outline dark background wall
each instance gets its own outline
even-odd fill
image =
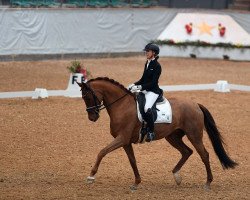
[[[228,4],[233,2],[231,1],[233,0],[159,0],[159,4],[163,6],[166,6],[172,8],[200,8],[217,9],[223,9],[228,8]]]
[[[10,0],[0,0],[0,5],[10,5]]]
[[[223,9],[228,8],[228,5],[234,1],[232,0],[156,0],[154,1],[158,1],[159,5],[173,8],[200,8],[217,9]],[[8,5],[10,4],[10,0],[0,0],[0,5]],[[127,0],[126,3],[132,2],[132,0]],[[63,2],[67,2],[67,0],[63,0]]]

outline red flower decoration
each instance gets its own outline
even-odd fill
[[[223,27],[221,23],[219,23],[218,26],[218,30],[221,37],[223,37],[224,36],[226,31],[226,27],[224,25]]]
[[[174,44],[175,43],[173,39],[169,40],[170,45],[171,44]]]
[[[80,74],[81,72],[86,80],[87,77],[87,70],[83,68],[83,69],[80,70]]]
[[[191,23],[187,24],[186,23],[185,27],[187,34],[191,34],[192,32],[192,28],[193,24]]]
[[[81,66],[79,66],[81,65],[77,66],[75,71],[77,72],[75,73],[81,73]]]

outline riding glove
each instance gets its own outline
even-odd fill
[[[131,84],[128,86],[128,90],[131,90],[132,88],[135,84]]]
[[[142,86],[140,85],[136,85],[132,86],[132,87],[130,91],[133,92],[137,92],[141,90],[142,88]]]

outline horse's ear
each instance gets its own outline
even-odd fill
[[[76,82],[79,86],[81,89],[81,90],[86,89],[88,89],[88,85],[86,83],[82,82],[83,83]]]
[[[76,82],[79,86],[81,89],[83,85],[83,83],[80,83]]]

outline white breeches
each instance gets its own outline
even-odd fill
[[[153,92],[149,91],[144,93],[145,95],[146,101],[144,109],[145,113],[146,113],[149,108],[151,108],[157,99],[159,95]]]

